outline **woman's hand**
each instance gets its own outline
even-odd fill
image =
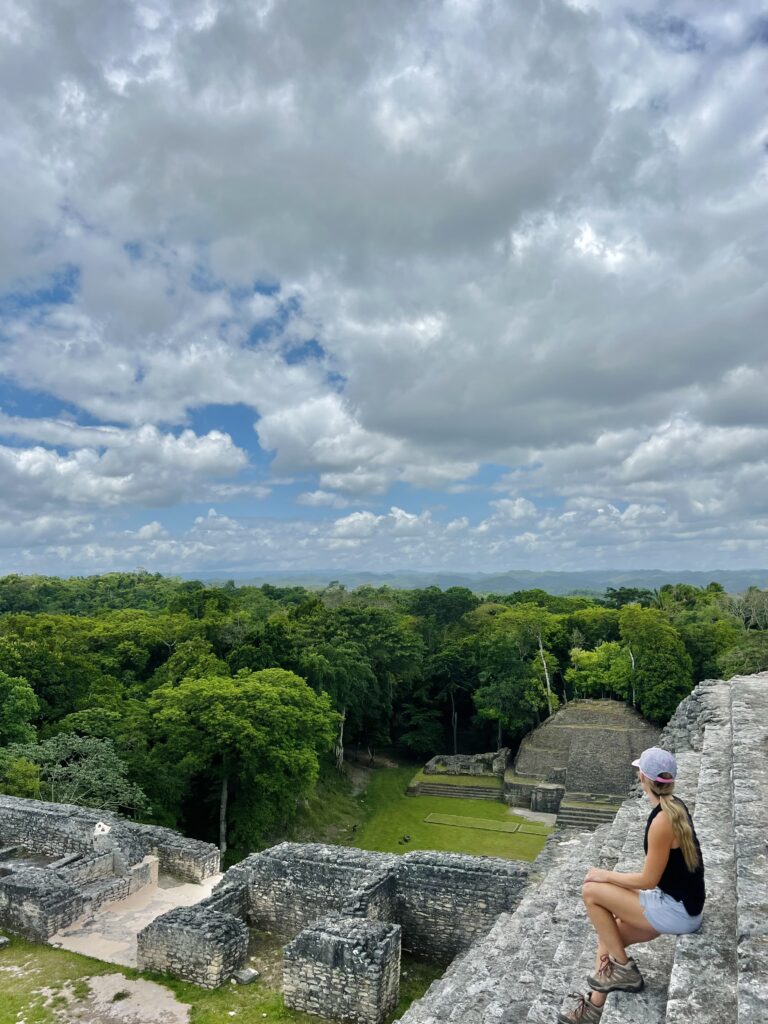
[[[585,877],[585,882],[610,882],[612,872],[594,867],[589,869]]]

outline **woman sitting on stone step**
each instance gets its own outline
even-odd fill
[[[599,937],[595,969],[587,979],[590,989],[586,995],[572,994],[576,1006],[557,1015],[559,1024],[596,1024],[600,1019],[607,994],[613,991],[639,992],[643,987],[644,981],[635,961],[626,954],[626,946],[649,941],[663,934],[683,934],[693,932],[700,927],[705,896],[703,866],[700,847],[688,809],[674,793],[677,764],[670,752],[655,747],[645,750],[633,764],[638,770],[639,782],[652,807],[647,821],[644,840],[645,860],[641,871],[629,873],[592,868],[587,873],[582,893],[587,912]]]

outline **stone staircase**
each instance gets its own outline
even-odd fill
[[[502,790],[497,788],[478,786],[466,786],[419,782],[408,789],[408,795],[423,795],[469,799],[501,801],[502,797]]]
[[[688,937],[665,936],[632,949],[647,983],[641,994],[612,993],[607,999],[602,1024],[762,1024],[768,1015],[768,731],[768,673],[721,682],[704,682],[679,707],[660,742],[676,751],[679,768],[677,791],[692,811],[705,859],[707,898],[703,928]],[[455,962],[401,1018],[402,1024],[554,1024],[565,994],[586,989],[585,976],[594,967],[595,937],[579,896],[584,875],[591,865],[626,871],[639,870],[643,859],[642,838],[649,806],[636,794],[622,804],[613,821],[590,832],[558,831],[535,866],[537,875],[514,914],[500,916],[491,931]]]
[[[592,830],[603,824],[610,823],[614,818],[619,808],[615,805],[596,803],[571,803],[565,798],[561,803],[557,814],[556,827],[583,830]]]

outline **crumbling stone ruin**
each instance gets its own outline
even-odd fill
[[[176,877],[198,882],[219,872],[219,850],[210,844],[188,839],[167,828],[132,823],[107,812],[76,806],[46,803],[0,795],[0,926],[36,942],[45,942],[62,928],[107,902],[118,901],[156,881],[159,868]]]
[[[427,762],[423,770],[425,774],[438,774],[485,776],[494,776],[502,780],[507,767],[511,749],[505,747],[493,752],[468,755],[461,754],[451,755],[436,755]]]
[[[320,844],[284,843],[258,854],[253,854],[229,870],[210,897],[194,907],[195,916],[175,910],[159,917],[138,935],[139,965],[212,988],[237,972],[245,964],[246,943],[237,937],[243,921],[254,927],[278,932],[288,940],[284,955],[285,997],[287,1005],[332,1018],[379,1024],[398,1000],[401,947],[446,964],[489,931],[499,914],[512,910],[526,887],[530,868],[528,863],[417,850],[402,856]]]
[[[640,994],[613,993],[608,997],[601,1024],[760,1024],[768,1014],[768,805],[768,672],[758,675],[700,684],[680,706],[659,739],[660,745],[675,751],[678,763],[678,791],[693,812],[705,862],[707,901],[702,928],[691,936],[665,936],[632,949],[647,983]],[[590,833],[567,831],[553,834],[535,865],[530,884],[513,913],[502,913],[492,928],[409,1008],[399,1024],[482,1024],[486,1022],[552,1024],[565,994],[584,990],[586,974],[594,967],[595,940],[580,897],[584,874],[592,865],[625,871],[639,871],[643,858],[642,838],[649,806],[637,790],[621,806],[613,821]]]
[[[523,739],[513,767],[504,775],[504,800],[512,806],[528,807],[532,810],[558,814],[558,826],[594,827],[611,819],[635,782],[631,763],[642,751],[658,742],[659,731],[624,703],[610,700],[575,700],[562,707],[539,727]]]

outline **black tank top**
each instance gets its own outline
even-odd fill
[[[681,849],[670,849],[668,862],[658,884],[659,888],[674,899],[683,903],[688,914],[695,917],[702,912],[705,899],[704,872],[700,846],[695,832],[690,814],[685,804],[675,797],[685,810],[692,830],[695,846],[699,856],[699,864],[693,872],[687,868]],[[662,808],[659,803],[648,816],[644,838],[644,850],[647,855],[648,849],[648,835],[651,824]]]

